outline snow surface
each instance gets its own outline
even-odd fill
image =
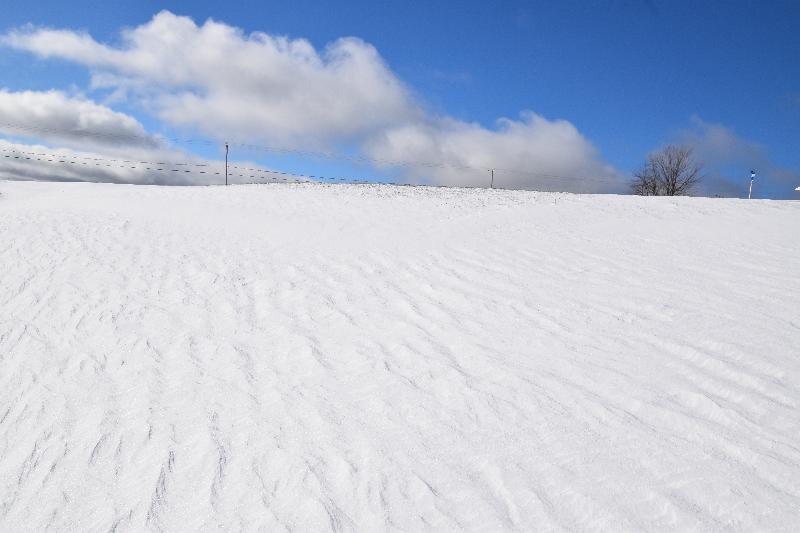
[[[800,523],[800,361],[800,202],[588,196],[511,191],[316,184],[220,187],[178,187],[0,182],[0,531],[501,531],[797,531]]]

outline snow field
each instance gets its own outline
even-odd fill
[[[7,531],[770,531],[796,531],[800,509],[800,409],[800,203],[687,198],[667,199],[483,190],[316,184],[219,187],[176,187],[0,182],[0,530]]]

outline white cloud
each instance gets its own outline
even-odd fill
[[[418,162],[410,166],[410,175],[428,176],[435,184],[485,186],[489,183],[490,176],[486,169],[495,168],[495,186],[512,188],[536,186],[543,189],[578,190],[585,192],[615,190],[624,181],[615,169],[601,160],[595,147],[568,121],[560,120],[551,121],[530,112],[524,112],[519,120],[499,119],[495,130],[491,130],[478,125],[450,119],[432,119],[426,122],[407,124],[384,132],[367,143],[366,150],[370,156],[384,160],[408,160]],[[427,164],[430,162],[442,162],[442,166]]]
[[[82,64],[92,71],[92,88],[111,91],[108,103],[128,98],[173,127],[194,129],[217,139],[236,139],[308,149],[357,148],[370,157],[413,161],[406,168],[408,178],[421,176],[437,184],[486,185],[486,174],[457,167],[472,166],[520,170],[523,174],[497,170],[498,186],[586,191],[616,190],[617,171],[601,160],[596,149],[571,123],[561,120],[552,121],[525,111],[519,120],[499,119],[495,128],[430,115],[403,82],[390,70],[374,46],[355,38],[339,38],[319,52],[306,40],[250,33],[210,19],[200,26],[190,19],[162,11],[146,24],[124,31],[119,45],[102,44],[83,32],[25,27],[2,36],[4,44],[48,58],[58,58]],[[587,180],[556,180],[544,174],[591,178]],[[435,169],[418,161],[449,165]]]
[[[124,32],[120,48],[95,42],[89,35],[70,31],[29,28],[8,33],[3,40],[9,45],[30,51],[42,57],[54,57],[74,61],[93,68],[93,87],[124,88],[137,96],[143,104],[172,125],[197,128],[210,136],[231,138],[254,137],[260,141],[316,144],[353,138],[413,116],[417,111],[407,89],[386,66],[375,48],[359,39],[347,38],[336,40],[320,53],[306,40],[272,36],[258,32],[246,35],[239,29],[211,20],[198,27],[190,18],[162,11],[148,23]]]

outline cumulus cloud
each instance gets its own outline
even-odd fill
[[[71,31],[28,28],[11,32],[4,37],[4,43],[42,56],[66,59],[92,68],[94,88],[124,88],[160,117],[175,126],[194,127],[211,136],[228,138],[247,136],[263,141],[318,143],[348,140],[414,115],[417,111],[407,89],[387,67],[374,47],[356,38],[338,39],[319,52],[306,40],[272,36],[259,32],[246,35],[239,29],[211,20],[198,27],[190,18],[163,11],[146,24],[123,32],[121,46],[114,47],[99,43],[88,35]]]
[[[605,191],[623,186],[623,178],[615,169],[601,160],[595,147],[569,122],[562,120],[551,121],[530,112],[524,112],[519,120],[503,119],[498,120],[496,129],[488,129],[479,125],[451,119],[438,119],[404,125],[381,133],[367,143],[366,152],[389,165],[396,160],[410,160],[409,176],[425,176],[434,183],[449,185],[487,186],[490,176],[486,169],[495,168],[495,185],[510,188],[526,187],[535,184],[540,188],[564,190]]]
[[[707,122],[694,115],[691,120],[691,126],[676,135],[676,141],[693,147],[697,158],[703,163],[707,176],[701,184],[701,192],[708,195],[737,196],[746,196],[749,182],[749,175],[751,168],[757,171],[758,187],[769,187],[775,197],[794,197],[790,193],[800,182],[800,172],[781,167],[772,161],[766,147],[761,144],[741,137],[724,125]]]
[[[486,174],[465,167],[498,168],[498,186],[586,191],[617,190],[618,173],[601,159],[595,147],[568,121],[552,121],[527,111],[517,120],[500,119],[493,128],[430,114],[412,91],[394,74],[374,47],[358,38],[341,38],[318,51],[306,40],[243,31],[212,19],[198,26],[192,19],[163,11],[146,24],[124,31],[118,45],[103,44],[82,32],[26,27],[3,35],[4,44],[46,58],[66,59],[88,67],[92,74],[92,89],[112,91],[112,102],[126,97],[171,126],[196,130],[217,139],[236,139],[309,149],[355,149],[372,158],[408,161],[404,168],[407,178],[452,185],[486,185]],[[553,175],[590,178],[585,180],[563,179],[555,185]]]

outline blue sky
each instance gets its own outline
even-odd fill
[[[597,158],[625,176],[641,163],[648,152],[667,142],[693,141],[712,172],[733,181],[741,174],[743,188],[751,165],[765,166],[761,192],[763,196],[794,197],[786,185],[800,173],[800,31],[800,4],[796,2],[671,2],[623,0],[603,2],[439,2],[425,3],[352,1],[336,5],[326,2],[137,2],[126,5],[83,1],[15,3],[5,7],[1,31],[6,31],[26,25],[88,32],[95,41],[119,46],[121,29],[144,26],[162,9],[190,17],[199,25],[210,18],[243,30],[306,39],[319,51],[338,38],[354,35],[373,46],[390,70],[412,92],[413,106],[424,109],[425,116],[478,124],[490,132],[502,116],[517,121],[526,109],[550,121],[566,120],[597,150]],[[58,89],[75,92],[134,117],[153,132],[173,132],[175,127],[147,110],[139,98],[108,100],[108,91],[90,89],[90,76],[98,67],[60,58],[43,59],[27,50],[4,46],[0,50],[0,86],[10,91]],[[337,150],[349,150],[365,140],[332,141]],[[603,173],[590,163],[563,171]],[[401,146],[367,153],[402,155]],[[307,162],[316,172],[330,163]],[[719,192],[741,194],[728,185]],[[182,133],[202,133],[183,126]]]

